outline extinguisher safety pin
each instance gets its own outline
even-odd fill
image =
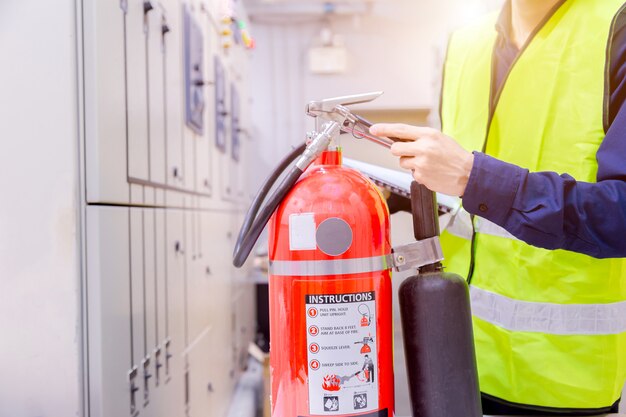
[[[392,265],[395,270],[399,272],[411,269],[415,269],[427,265],[442,261],[444,259],[438,235],[433,237],[421,240],[392,248]]]

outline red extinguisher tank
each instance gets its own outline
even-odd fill
[[[312,165],[284,199],[269,223],[271,408],[274,417],[344,416],[392,417],[394,413],[391,274],[389,263],[390,247],[388,207],[378,189],[360,173],[341,165],[340,151],[327,151]]]

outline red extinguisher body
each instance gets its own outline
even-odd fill
[[[373,183],[357,171],[342,166],[340,151],[326,151],[307,171],[282,202],[269,223],[270,279],[269,283],[270,321],[271,410],[274,417],[345,416],[392,417],[394,412],[391,274],[389,264],[390,247],[388,209],[384,199]]]

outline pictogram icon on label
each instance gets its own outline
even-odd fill
[[[379,397],[378,376],[375,291],[341,294],[306,294],[305,301],[309,371],[308,376],[309,410],[311,414],[322,415],[340,415],[377,410]]]

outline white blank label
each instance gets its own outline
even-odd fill
[[[300,250],[316,250],[316,240],[315,236],[316,228],[314,217],[314,213],[302,213],[300,214],[291,214],[289,217],[289,243],[291,251]]]

